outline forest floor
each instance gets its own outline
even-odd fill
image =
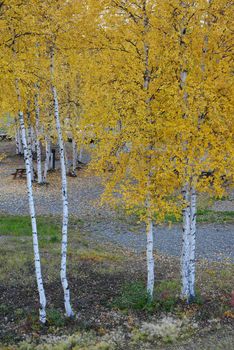
[[[38,228],[44,280],[47,299],[47,326],[41,327],[38,322],[38,296],[35,282],[30,223],[28,216],[28,208],[25,179],[14,181],[11,173],[23,164],[23,158],[13,156],[13,143],[5,142],[0,144],[1,150],[8,156],[0,165],[0,349],[41,350],[84,350],[88,349],[99,350],[204,349],[230,349],[234,347],[234,303],[233,290],[234,280],[233,249],[234,223],[232,194],[223,200],[210,202],[205,198],[200,198],[198,219],[197,260],[197,299],[189,306],[179,301],[180,282],[178,257],[180,252],[181,225],[177,223],[169,229],[167,225],[157,228],[155,253],[156,285],[154,301],[152,305],[147,304],[145,292],[146,265],[144,248],[145,242],[144,227],[136,222],[138,218],[126,216],[123,210],[114,211],[107,207],[98,205],[102,189],[99,179],[84,170],[79,171],[77,178],[69,178],[69,188],[70,208],[68,274],[72,303],[77,316],[69,322],[64,316],[62,290],[59,278],[60,252],[60,223],[61,205],[59,172],[51,173],[48,179],[50,185],[44,186],[33,185],[38,216]]]
[[[53,350],[83,349],[112,350],[141,349],[232,349],[234,344],[233,323],[234,315],[234,302],[232,294],[234,279],[234,265],[226,262],[210,262],[206,260],[199,260],[197,266],[197,299],[189,306],[179,301],[180,282],[178,258],[155,253],[156,279],[155,299],[152,305],[148,305],[145,290],[146,261],[144,253],[135,253],[128,249],[121,248],[107,242],[99,243],[81,229],[83,224],[79,219],[73,219],[70,223],[70,241],[68,259],[68,276],[71,292],[71,300],[77,317],[70,321],[64,317],[62,289],[59,278],[60,252],[60,226],[56,217],[38,217],[42,269],[47,299],[48,324],[42,328],[38,322],[38,296],[35,281],[30,222],[29,217],[19,216],[0,216],[0,229],[5,235],[1,237],[0,254],[0,345],[0,349],[31,349],[46,350],[51,349],[42,344],[50,343]]]

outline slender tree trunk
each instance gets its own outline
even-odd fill
[[[18,129],[18,137],[19,151],[19,155],[23,155],[24,154],[22,141],[22,137],[20,127]]]
[[[61,170],[62,190],[63,216],[62,229],[61,259],[61,266],[60,273],[61,281],[64,293],[64,303],[66,314],[70,318],[74,316],[71,306],[70,299],[70,291],[66,274],[67,256],[68,229],[68,208],[67,187],[66,168],[65,164],[64,145],[61,128],[59,113],[59,107],[56,87],[53,82],[54,80],[54,50],[52,46],[51,51],[51,67],[50,65],[51,73],[51,86],[54,105],[54,114],[56,123],[56,127],[58,138],[60,157]]]
[[[16,141],[16,154],[19,155],[23,155],[23,148],[21,136],[21,132],[20,128],[17,127],[15,139]]]
[[[53,160],[54,154],[53,156],[52,147],[51,149],[49,163],[49,170],[53,169]]]
[[[17,126],[17,122],[16,121],[15,132],[15,136],[16,150],[16,155],[19,155],[20,153],[19,138],[19,130]]]
[[[67,170],[69,166],[68,165],[68,160],[67,151],[65,143],[64,143],[63,147],[64,151],[64,159],[65,163],[65,167]]]
[[[147,291],[150,302],[153,298],[154,284],[154,265],[153,246],[153,224],[152,219],[148,219],[147,224]]]
[[[31,126],[31,130],[32,144],[32,153],[35,153],[36,151],[36,138],[34,129],[32,125]]]
[[[18,125],[17,119],[15,119],[16,125],[16,133],[15,137],[16,141],[16,154],[18,155],[22,155],[23,153],[23,149],[21,135],[21,129]],[[19,87],[19,82],[17,78],[15,80],[15,85],[17,97],[18,103],[20,107],[21,105],[21,97]],[[15,49],[13,46],[13,50],[15,53]],[[20,120],[20,116],[18,114],[18,116]]]
[[[148,217],[147,224],[147,290],[149,301],[153,301],[154,281],[154,267],[153,244],[153,222],[151,217]],[[144,31],[144,36],[146,36],[143,43],[144,45],[144,76],[143,89],[147,92],[149,89],[150,81],[149,56],[149,52],[150,48],[148,43],[146,34],[147,34],[149,27],[149,20],[146,8],[147,4],[146,0],[143,3],[143,11],[144,15],[143,19]],[[150,100],[148,97],[145,102],[147,107],[147,113],[149,117],[151,114]],[[146,207],[150,210],[150,198],[151,194],[149,193],[146,203]],[[149,171],[149,182],[150,184],[151,171]],[[152,150],[152,141],[148,147]],[[151,158],[150,155],[148,161],[149,167]]]
[[[190,224],[190,212],[189,197],[189,193],[188,184],[186,184],[182,192],[186,207],[183,210],[183,233],[182,244],[181,265],[181,270],[182,284],[181,297],[182,299],[186,299],[188,302],[189,296],[189,246]]]
[[[194,187],[191,188],[190,199],[190,225],[189,246],[189,301],[192,301],[195,297],[195,254],[196,234],[196,213],[197,207],[196,209],[197,204],[196,191]]]
[[[77,163],[77,146],[75,141],[74,138],[72,138],[72,142],[73,156],[72,171],[73,169],[74,174],[76,173]]]
[[[34,173],[33,162],[32,145],[32,129],[30,116],[29,107],[27,113],[28,129],[28,152],[30,164],[31,170],[31,178],[33,182],[34,180]]]
[[[39,120],[40,112],[38,98],[38,91],[35,96],[35,106],[36,124],[36,129],[35,127],[36,135],[36,142],[37,160],[37,182],[40,184],[44,183],[43,182],[42,176],[42,172],[41,153],[41,144],[39,138],[39,128],[40,128],[39,124]],[[38,86],[36,86],[36,89],[38,89]]]
[[[67,239],[68,223],[68,208],[67,187],[66,168],[65,164],[64,145],[60,124],[59,111],[58,101],[56,88],[52,85],[52,90],[54,102],[54,111],[56,123],[56,127],[58,136],[58,140],[60,155],[62,186],[63,215],[62,235],[62,239],[61,256],[62,254],[61,263],[61,268],[60,272],[61,280],[64,292],[64,303],[67,317],[73,317],[73,313],[70,302],[70,292],[69,288],[66,274],[67,254],[67,243],[68,237]]]
[[[26,138],[26,133],[24,123],[24,117],[22,112],[20,112],[19,115],[20,124],[24,151],[25,164],[26,168],[27,180],[27,186],[29,206],[31,220],[33,239],[34,256],[37,285],[39,294],[40,305],[39,314],[40,322],[45,323],[46,321],[46,300],[41,271],[41,266],[39,250],[37,231],[37,227],[36,220],[34,202],[32,188],[31,168],[30,163]]]
[[[185,207],[183,210],[183,234],[182,243],[181,266],[182,287],[181,294],[181,298],[189,303],[189,265],[190,243],[190,215],[191,217],[190,208],[190,190],[189,185],[190,184],[186,183],[182,191]],[[184,113],[182,117],[185,119],[187,118],[186,111],[188,107],[188,94],[186,90],[186,84],[188,73],[187,67],[186,52],[186,47],[184,38],[186,34],[186,18],[182,17],[181,22],[182,26],[180,30],[180,44],[182,52],[181,57],[180,87],[183,91],[184,109]],[[183,149],[186,155],[188,145],[186,140],[183,144]],[[187,175],[187,165],[188,161],[186,156],[186,162],[185,175]],[[182,2],[180,4],[183,8],[186,5]]]
[[[82,161],[83,152],[83,148],[81,145],[80,147],[78,159],[81,163]]]
[[[50,168],[50,166],[51,160],[50,162],[51,154],[51,143],[48,136],[46,136],[45,139],[45,144],[46,158],[44,164],[43,183],[44,182],[46,182],[47,173]]]

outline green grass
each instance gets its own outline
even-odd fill
[[[65,324],[65,318],[62,313],[58,310],[54,309],[48,309],[47,312],[47,322],[48,322],[50,326],[61,327],[63,327]],[[36,322],[38,323],[37,319]]]
[[[156,284],[154,303],[156,309],[162,311],[170,312],[171,311],[175,308],[178,301],[181,287],[180,285],[180,281],[176,280],[166,280],[164,281],[159,282],[161,283]]]
[[[113,305],[115,307],[122,310],[127,310],[131,309],[136,310],[140,310],[145,309],[148,303],[148,297],[145,284],[141,281],[135,281],[137,282],[128,283],[124,285],[121,291],[121,294],[114,300]]]
[[[11,236],[18,237],[26,237],[32,235],[32,231],[30,217],[20,216],[0,216],[0,229],[1,235]],[[54,243],[59,241],[60,233],[60,225],[56,223],[54,219],[47,217],[37,217],[37,223],[38,235],[44,239],[44,241],[46,237],[48,242]]]
[[[230,222],[228,223],[234,222],[234,211],[215,211],[207,209],[198,209],[197,214],[197,222],[204,223],[221,223]],[[167,223],[172,222],[170,223],[174,223],[181,222],[182,218],[178,219],[172,214],[166,216],[165,221]]]
[[[145,310],[150,312],[154,310],[163,311],[167,312],[172,311],[176,306],[179,299],[180,286],[180,282],[176,280],[171,280],[167,281],[156,282],[153,300],[149,302],[145,283],[142,281],[138,281],[130,283],[125,284],[122,289],[120,294],[114,301],[113,306],[119,309],[124,310]]]
[[[212,222],[219,223],[230,222],[234,222],[234,211],[216,211],[205,209],[199,209],[197,213],[197,221],[200,222]]]
[[[116,297],[112,305],[116,308],[122,310],[144,310],[150,313],[155,311],[158,312],[173,312],[181,302],[180,297],[181,285],[180,280],[174,279],[168,280],[157,281],[155,285],[153,300],[149,302],[149,300],[146,289],[146,284],[142,281],[137,281],[130,283],[126,283],[123,287],[119,296]],[[203,303],[203,297],[202,299],[199,289],[196,292],[196,297],[191,304],[202,305]]]
[[[234,211],[216,211],[209,209],[198,209],[197,212],[197,222],[206,223],[234,223]],[[128,214],[134,213],[135,218],[136,216],[136,222],[140,217],[145,214],[145,212],[144,208],[137,208],[132,212],[125,210],[126,211],[119,209],[119,213],[123,215],[127,213]],[[164,222],[167,223],[178,223],[182,221],[182,216],[178,217],[177,217],[172,213],[170,214],[166,214],[165,217]],[[157,220],[157,216],[155,214],[155,220]]]

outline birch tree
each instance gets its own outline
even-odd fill
[[[39,318],[41,323],[46,324],[46,299],[42,277],[41,266],[39,248],[37,230],[36,216],[35,211],[33,195],[32,186],[31,167],[28,149],[26,137],[26,133],[24,123],[24,119],[23,112],[19,111],[19,120],[21,129],[23,146],[24,148],[24,155],[26,171],[27,179],[27,188],[28,196],[29,208],[31,219],[32,230],[33,242],[34,256],[35,266],[35,270],[40,303],[39,314]]]
[[[180,104],[176,96],[174,100],[175,108],[181,113],[181,117],[177,119],[177,136],[175,140],[180,140],[180,145],[177,141],[177,158],[181,163],[177,169],[183,185],[184,206],[183,213],[183,232],[182,269],[182,298],[189,302],[195,298],[195,254],[197,195],[198,191],[221,195],[224,190],[222,173],[230,173],[230,161],[232,157],[230,153],[230,135],[227,130],[225,123],[229,124],[222,97],[225,95],[223,83],[224,73],[228,85],[230,81],[229,58],[227,54],[230,48],[229,43],[230,32],[225,28],[228,21],[230,8],[227,2],[219,3],[215,1],[211,3],[206,1],[197,2],[187,1],[181,3],[171,18],[178,39],[176,48],[175,42],[168,40],[167,44],[169,49],[174,51],[174,61],[171,67],[177,70],[173,65],[177,64],[183,68],[178,79],[178,84],[182,94]],[[203,176],[204,171],[215,175],[207,179]],[[218,134],[214,128],[214,123],[220,126]],[[204,69],[207,65],[210,74],[204,74]],[[222,154],[220,157],[218,149],[222,143]],[[223,72],[219,71],[218,65],[222,66]],[[209,19],[209,29],[207,25],[207,15]],[[218,20],[219,30],[215,27]],[[226,20],[222,13],[226,13]],[[218,85],[220,90],[215,90]],[[225,106],[229,105],[228,99]],[[217,62],[217,51],[219,58]]]
[[[169,213],[178,216],[182,210],[183,224],[183,243],[181,271],[182,281],[181,297],[188,303],[195,298],[195,251],[197,196],[201,192],[221,196],[225,191],[223,179],[233,179],[233,122],[230,116],[234,112],[229,93],[233,90],[231,64],[231,5],[229,0],[185,0],[156,1],[150,0],[127,1],[123,0],[80,1],[34,1],[34,7],[27,1],[6,1],[7,13],[1,32],[0,58],[3,71],[1,78],[10,93],[2,91],[0,96],[2,109],[18,114],[13,106],[17,104],[15,89],[16,77],[21,88],[21,103],[33,99],[29,91],[37,92],[35,102],[38,120],[29,119],[37,134],[39,129],[43,130],[43,137],[37,137],[38,142],[45,138],[46,156],[44,175],[45,180],[48,168],[50,136],[54,140],[50,117],[39,100],[44,98],[47,109],[52,100],[60,154],[63,209],[61,275],[66,313],[69,317],[73,316],[66,272],[67,260],[68,209],[65,148],[65,137],[71,133],[73,142],[73,171],[76,165],[77,153],[85,138],[87,143],[94,137],[98,141],[93,150],[93,168],[102,176],[105,189],[103,200],[111,204],[124,206],[129,213],[137,213],[146,228],[147,291],[151,301],[154,290],[154,233]],[[19,130],[18,117],[15,122],[15,130]],[[38,90],[34,84],[40,84],[40,99]],[[212,177],[206,178],[203,173],[210,173]],[[35,50],[40,51],[35,61]],[[52,48],[50,58],[47,48]]]
[[[28,134],[28,138],[27,136],[28,142],[28,153],[30,162],[31,172],[31,178],[33,182],[35,179],[34,173],[33,160],[33,135],[31,119],[30,106],[30,101],[28,101],[27,106],[27,116]]]
[[[132,212],[142,209],[141,219],[146,225],[147,293],[151,301],[153,297],[154,286],[153,223],[160,223],[169,211],[178,211],[170,199],[170,195],[175,194],[177,182],[170,159],[171,144],[166,145],[171,130],[167,128],[167,139],[164,138],[167,122],[162,112],[163,108],[157,101],[164,101],[161,86],[168,79],[156,74],[161,58],[161,49],[159,43],[162,33],[158,32],[154,35],[154,26],[158,25],[153,1],[141,1],[137,3],[121,1],[113,1],[102,18],[105,24],[104,34],[100,29],[101,45],[104,49],[85,57],[86,62],[90,62],[91,67],[86,65],[84,72],[84,90],[83,101],[86,125],[90,125],[90,132],[94,133],[99,141],[94,152],[94,167],[99,172],[105,170],[104,182],[105,188],[104,199],[111,203],[116,203],[117,199],[111,195],[118,192],[121,198],[120,203]],[[95,100],[86,96],[91,87]],[[110,168],[112,173],[107,173]],[[92,71],[92,77],[88,74]]]
[[[40,116],[39,97],[39,88],[37,84],[35,87],[36,88],[35,99],[35,110],[36,122],[35,126],[36,140],[36,144],[37,162],[37,180],[38,184],[42,184],[43,183],[42,172],[41,150],[40,131]]]
[[[62,186],[61,190],[62,192],[63,212],[62,225],[62,235],[61,258],[61,262],[60,275],[64,293],[64,304],[67,317],[73,317],[74,315],[71,307],[70,300],[70,292],[67,279],[67,272],[66,274],[67,266],[67,258],[68,224],[68,208],[67,185],[66,170],[64,148],[64,143],[62,135],[59,112],[59,105],[58,101],[57,90],[54,84],[54,49],[52,46],[51,51],[51,88],[53,97],[54,105],[54,113],[58,138],[60,157],[61,174]]]

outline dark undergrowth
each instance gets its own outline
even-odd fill
[[[38,218],[38,228],[40,242],[42,270],[47,298],[47,325],[41,326],[38,321],[38,296],[35,279],[30,226],[29,219],[18,217],[9,217],[3,216],[0,220],[1,233],[3,232],[0,248],[0,345],[0,349],[41,350],[76,350],[167,349],[193,349],[192,344],[208,337],[218,349],[233,348],[234,341],[229,331],[232,327],[234,317],[233,302],[234,269],[232,264],[199,262],[197,268],[197,297],[194,303],[189,305],[180,301],[180,279],[179,270],[179,259],[155,255],[156,277],[154,300],[149,304],[145,287],[146,283],[145,279],[146,263],[144,254],[135,254],[106,243],[99,244],[82,232],[75,221],[69,233],[71,243],[68,250],[68,278],[71,291],[71,298],[76,317],[70,321],[64,316],[63,295],[59,276],[60,258],[60,226],[57,218]],[[218,335],[221,329],[227,330],[228,337]],[[206,349],[203,342],[195,349]],[[212,338],[216,333],[218,338]],[[57,237],[53,242],[52,237]]]

